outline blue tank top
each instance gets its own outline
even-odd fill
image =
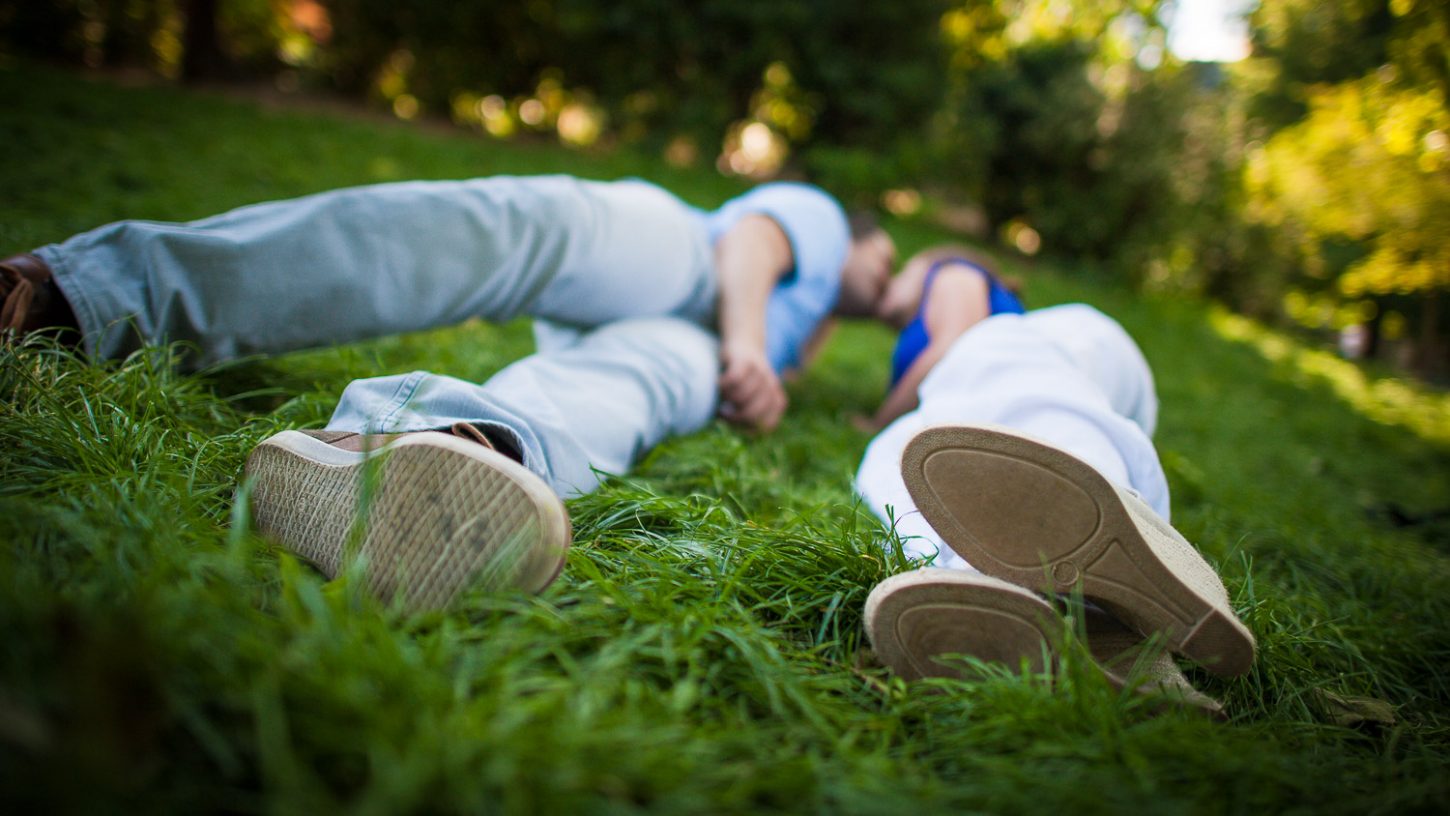
[[[995,277],[986,270],[962,258],[948,258],[936,263],[928,270],[923,285],[922,299],[916,316],[900,333],[892,358],[892,373],[890,386],[894,387],[929,344],[929,337],[925,323],[925,316],[930,288],[936,274],[943,265],[963,263],[986,278],[989,288],[989,316],[1003,313],[1022,314],[1025,310],[1020,300]]]

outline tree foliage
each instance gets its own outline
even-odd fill
[[[509,98],[533,94],[544,79],[596,101],[621,132],[659,140],[683,133],[701,144],[717,143],[732,122],[750,113],[770,67],[779,64],[807,94],[792,100],[778,100],[774,128],[789,140],[878,145],[888,140],[901,124],[925,119],[939,98],[935,27],[945,0],[911,0],[887,4],[817,0],[701,0],[684,9],[663,0],[627,0],[603,5],[583,0],[537,0],[533,2],[421,3],[400,4],[387,0],[329,0],[336,37],[324,56],[323,69],[342,87],[364,91],[398,53],[407,53],[406,90],[426,107],[447,111],[458,91]]]
[[[1250,164],[1251,216],[1290,229],[1300,240],[1310,275],[1323,275],[1326,267],[1318,243],[1328,240],[1348,240],[1364,245],[1365,255],[1346,266],[1336,286],[1344,296],[1411,294],[1450,286],[1450,139],[1450,116],[1435,92],[1401,90],[1385,75],[1324,87],[1311,96],[1309,117],[1276,135]]]
[[[1263,6],[1254,17],[1256,41],[1264,60],[1272,61],[1274,81],[1254,98],[1266,125],[1280,125],[1285,111],[1303,113],[1273,133],[1247,162],[1245,219],[1274,231],[1279,255],[1299,270],[1286,281],[1286,310],[1303,323],[1337,326],[1367,321],[1379,328],[1388,315],[1392,335],[1402,326],[1417,334],[1416,361],[1422,372],[1445,372],[1442,294],[1450,287],[1450,69],[1450,11],[1444,4],[1409,0],[1356,0],[1330,5],[1296,1]]]

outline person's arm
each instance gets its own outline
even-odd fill
[[[766,308],[775,285],[794,267],[791,243],[782,228],[768,215],[752,214],[744,217],[718,240],[715,248],[719,293],[719,321],[722,369],[719,384],[721,405],[720,414],[728,421],[762,431],[770,431],[778,424],[787,407],[787,398],[781,382],[768,357],[766,347]]]
[[[878,431],[919,405],[918,389],[929,372],[945,355],[955,341],[970,328],[990,315],[989,286],[985,277],[974,269],[948,265],[937,269],[928,300],[925,319],[929,343],[895,385],[869,422],[869,429]]]

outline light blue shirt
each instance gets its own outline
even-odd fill
[[[793,254],[794,266],[778,284],[766,306],[767,356],[777,372],[798,367],[803,347],[819,323],[832,311],[839,293],[842,269],[850,246],[850,233],[847,218],[839,203],[822,189],[799,182],[768,183],[730,200],[714,211],[694,210],[702,219],[712,246],[746,215],[763,214],[773,219],[787,235]]]

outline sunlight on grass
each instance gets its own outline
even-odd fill
[[[1290,367],[1299,380],[1325,384],[1345,403],[1366,418],[1388,425],[1402,427],[1429,441],[1450,445],[1450,394],[1435,393],[1424,387],[1399,379],[1372,377],[1354,363],[1341,359],[1326,351],[1306,348],[1283,334],[1271,330],[1247,318],[1216,308],[1209,313],[1209,324],[1217,334],[1228,340],[1253,346],[1266,360]]]

